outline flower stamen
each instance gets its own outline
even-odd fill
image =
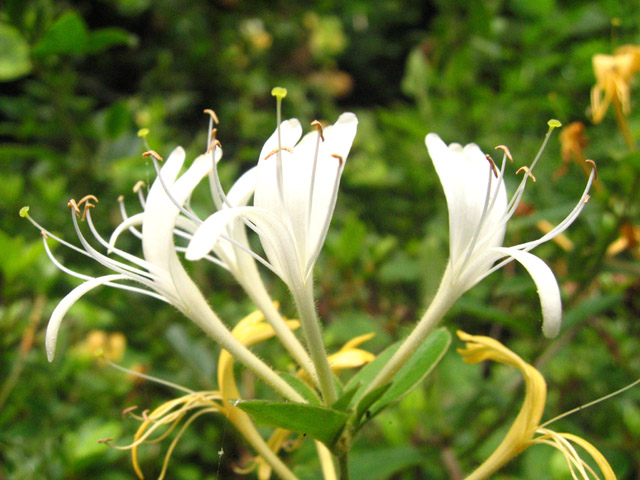
[[[533,182],[536,182],[536,178],[535,177],[531,172],[530,168],[526,166],[523,166],[516,171],[516,174],[519,174],[521,172],[525,172],[525,174],[531,178]]]

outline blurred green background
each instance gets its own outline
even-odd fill
[[[626,44],[640,44],[640,7],[636,1],[489,0],[263,2],[184,0],[107,0],[95,1],[5,0],[0,17],[0,480],[71,479],[117,480],[134,477],[128,454],[95,442],[109,436],[121,445],[128,443],[138,424],[120,415],[125,407],[153,408],[177,394],[163,386],[141,381],[98,363],[91,354],[92,339],[123,332],[127,341],[120,364],[196,389],[215,389],[216,345],[172,309],[146,298],[103,287],[72,307],[62,327],[55,362],[48,364],[44,350],[44,330],[53,307],[78,282],[57,270],[45,256],[40,233],[17,213],[26,204],[34,218],[69,241],[75,238],[66,203],[91,192],[101,200],[93,215],[105,236],[119,221],[117,197],[124,194],[130,212],[137,211],[133,184],[154,179],[153,166],[139,156],[145,149],[137,135],[138,128],[150,128],[149,145],[165,157],[178,144],[193,158],[205,148],[207,119],[202,110],[213,107],[220,119],[218,136],[225,150],[220,172],[225,187],[256,161],[262,144],[276,126],[272,86],[287,87],[284,116],[333,122],[342,111],[356,111],[361,125],[347,163],[335,217],[316,271],[317,299],[330,352],[355,335],[375,331],[377,336],[364,346],[376,353],[408,332],[434,293],[448,255],[447,211],[444,196],[424,146],[425,133],[436,131],[446,142],[476,142],[486,151],[506,143],[515,157],[508,185],[513,192],[516,168],[530,163],[542,141],[550,118],[585,124],[585,156],[597,161],[601,187],[566,236],[574,243],[569,252],[550,242],[535,250],[556,272],[564,295],[565,319],[559,338],[549,341],[540,334],[540,309],[534,283],[522,268],[510,264],[464,295],[447,317],[447,327],[496,337],[541,369],[550,385],[546,419],[620,388],[640,376],[640,267],[636,235],[640,156],[625,144],[612,110],[598,126],[589,122],[589,92],[595,81],[591,58]],[[454,479],[478,465],[498,443],[518,409],[523,395],[517,372],[492,365],[466,366],[453,348],[424,385],[371,423],[354,447],[353,479]],[[640,479],[640,388],[554,424],[554,429],[583,435],[606,455],[620,479]],[[563,164],[557,132],[544,154],[518,214],[509,224],[506,245],[538,237],[537,221],[559,222],[579,198],[586,179],[577,163]],[[211,416],[195,421],[177,447],[168,478],[191,479],[237,478],[233,465],[245,464],[251,453],[222,418]],[[205,265],[191,265],[193,275],[223,319],[232,324],[253,309],[228,274]],[[524,453],[494,478],[570,479],[561,454],[539,445]],[[288,456],[302,479],[319,478],[310,441]],[[150,478],[157,477],[168,442],[142,448],[141,465]],[[65,264],[89,275],[103,274],[101,267],[58,245],[54,252]],[[257,347],[257,352],[281,369],[290,368],[290,361],[274,341]],[[264,271],[270,289],[287,315],[295,315],[283,284]],[[630,133],[640,138],[640,107],[632,84]],[[630,246],[614,256],[605,253],[623,231]],[[211,208],[204,189],[195,201],[204,214]]]

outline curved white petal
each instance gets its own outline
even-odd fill
[[[170,247],[172,227],[167,232],[167,216],[173,216],[173,209],[177,210],[167,195],[160,179],[158,177],[150,188],[145,206],[142,228],[142,240],[143,254],[146,260],[168,271],[167,249]],[[185,159],[185,150],[178,146],[171,154],[161,169],[159,174],[167,188],[173,184],[181,169]]]
[[[538,257],[530,253],[512,248],[495,248],[494,251],[513,258],[522,264],[526,269],[536,284],[540,300],[543,320],[543,332],[546,337],[551,338],[556,337],[560,330],[562,314],[562,307],[560,291],[556,278],[550,268]]]
[[[53,361],[55,353],[55,349],[59,330],[62,320],[72,305],[86,293],[99,286],[113,281],[127,279],[127,276],[119,274],[113,274],[92,279],[87,281],[75,288],[64,297],[58,304],[54,310],[49,321],[46,332],[45,344],[47,356],[49,362]]]
[[[257,167],[253,167],[238,178],[229,191],[227,195],[227,199],[232,207],[238,207],[247,205],[256,188],[257,176]]]
[[[245,218],[255,225],[260,235],[260,239],[270,264],[274,271],[289,285],[298,280],[301,274],[301,269],[294,240],[282,220],[270,212],[256,207],[241,207],[218,211],[205,220],[195,233],[187,249],[185,256],[188,260],[198,260],[210,252],[218,242],[226,241],[221,237],[226,234],[228,225],[241,217]]]

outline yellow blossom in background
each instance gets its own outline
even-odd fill
[[[77,350],[84,353],[94,356],[100,355],[106,359],[115,362],[121,361],[124,356],[126,348],[126,337],[120,332],[108,333],[101,330],[92,330],[87,335],[83,341],[77,345]]]
[[[640,70],[640,46],[626,45],[617,49],[613,55],[599,54],[595,55],[592,60],[596,83],[591,92],[591,104],[593,123],[599,123],[603,119],[611,102],[618,103],[624,115],[628,115],[630,111],[630,83],[635,74]]]
[[[591,478],[600,478],[586,462],[581,459],[571,443],[575,444],[586,450],[596,463],[606,480],[615,480],[616,476],[604,456],[591,444],[578,436],[568,433],[559,433],[551,430],[540,424],[546,401],[547,393],[546,383],[540,372],[498,341],[489,337],[471,335],[458,330],[459,338],[466,342],[466,349],[457,349],[466,363],[473,364],[490,360],[517,368],[524,377],[525,387],[525,397],[522,408],[502,442],[487,460],[468,476],[466,480],[479,480],[488,478],[515,457],[534,444],[548,444],[559,450],[565,457],[573,478],[587,480]]]
[[[620,229],[620,237],[610,244],[605,252],[609,256],[614,256],[625,250],[629,250],[635,257],[640,259],[640,251],[639,247],[640,243],[640,226],[624,223]]]

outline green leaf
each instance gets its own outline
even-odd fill
[[[375,359],[360,370],[348,382],[344,388],[348,390],[358,384],[362,386],[354,398],[354,403],[358,402],[364,393],[367,387],[374,379],[380,371],[386,365],[393,354],[397,351],[400,346],[401,342],[399,341],[385,349],[383,352],[377,355]]]
[[[340,435],[349,416],[345,413],[329,408],[313,405],[282,402],[274,402],[261,400],[240,401],[237,406],[252,416],[257,423],[282,428],[299,433],[308,435],[322,442],[330,448]]]
[[[34,55],[42,56],[60,54],[74,54],[81,55],[85,54],[88,40],[88,34],[87,27],[84,21],[76,11],[68,11],[60,16],[48,29],[34,47],[33,50]]]
[[[375,402],[392,386],[392,382],[385,384],[378,387],[373,390],[365,395],[360,402],[356,406],[355,418],[356,422],[359,422],[361,418],[373,403]],[[368,421],[370,417],[366,419]],[[363,424],[367,422],[365,421]]]
[[[341,411],[347,411],[352,400],[357,391],[360,386],[358,383],[349,389],[347,388],[331,407],[335,409]]]
[[[11,81],[31,73],[32,67],[28,43],[22,36],[18,30],[11,26],[6,24],[0,23],[0,81]]]
[[[422,382],[444,355],[448,348],[451,342],[451,334],[444,328],[440,328],[432,332],[422,344],[418,347],[416,351],[394,376],[392,384],[388,391],[371,407],[373,417],[390,403],[400,399]]]
[[[111,27],[109,28],[104,28],[90,33],[85,50],[87,54],[94,54],[102,52],[112,47],[120,45],[127,45],[132,46],[137,43],[136,37],[125,30],[119,28]]]
[[[285,372],[282,372],[278,374],[298,393],[308,402],[313,405],[320,405],[320,399],[312,388],[298,377]]]

